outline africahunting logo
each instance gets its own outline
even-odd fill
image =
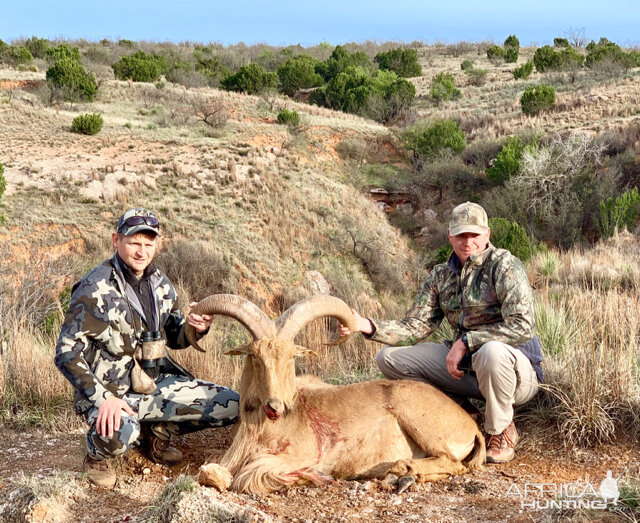
[[[605,509],[609,506],[617,507],[620,494],[618,486],[618,481],[621,477],[614,478],[610,469],[597,490],[587,477],[585,481],[579,480],[573,483],[534,483],[526,482],[523,486],[513,482],[504,497],[510,498],[514,496],[520,499],[521,508],[537,510],[554,509]]]

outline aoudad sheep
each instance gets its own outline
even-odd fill
[[[481,468],[485,460],[485,443],[482,433],[472,417],[449,397],[429,384],[410,380],[381,380],[338,386],[326,384],[316,377],[307,375],[295,376],[294,356],[311,351],[294,343],[295,335],[309,322],[322,317],[333,317],[354,330],[351,310],[342,300],[329,296],[316,296],[297,302],[274,322],[254,304],[240,296],[220,294],[207,297],[193,309],[193,313],[224,315],[238,320],[250,333],[253,341],[243,347],[226,350],[227,355],[246,355],[239,388],[240,402],[240,420],[232,444],[217,464],[202,466],[199,478],[203,484],[214,483],[222,465],[232,474],[231,488],[239,492],[263,493],[281,489],[286,486],[309,484],[321,485],[339,478],[352,479],[400,477],[400,485],[435,480]],[[193,346],[199,349],[193,329],[188,329],[187,336]]]

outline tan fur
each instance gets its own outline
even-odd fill
[[[219,463],[233,474],[232,489],[248,493],[269,492],[289,485],[322,484],[334,478],[361,478],[382,477],[390,471],[404,475],[415,475],[418,481],[429,481],[480,468],[485,460],[484,438],[475,422],[462,408],[440,391],[425,383],[405,380],[391,381],[385,380],[341,386],[326,385],[316,378],[305,376],[296,379],[294,361],[296,347],[291,341],[263,338],[241,349],[247,355],[240,386],[240,424],[232,444]],[[278,419],[268,419],[265,408],[280,412]]]

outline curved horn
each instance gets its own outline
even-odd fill
[[[305,325],[314,320],[323,317],[334,317],[353,332],[357,332],[357,328],[352,311],[347,304],[337,297],[322,295],[316,295],[298,302],[293,305],[276,320],[277,336],[281,338],[293,341],[296,335]],[[333,341],[331,344],[341,343],[347,340],[349,336],[345,336]]]
[[[250,333],[255,341],[264,337],[274,337],[276,329],[274,324],[262,310],[254,304],[246,299],[236,295],[230,294],[215,294],[203,299],[191,309],[190,313],[213,315],[222,315],[234,318],[240,322]],[[193,347],[204,352],[204,350],[197,344],[195,329],[187,323],[185,326],[185,333],[188,340]]]

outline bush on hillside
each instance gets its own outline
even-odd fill
[[[279,124],[287,125],[291,127],[297,127],[300,122],[300,116],[298,112],[294,110],[283,109],[279,112],[277,116],[277,120]]]
[[[516,222],[512,222],[504,218],[498,217],[489,218],[489,226],[491,230],[491,235],[490,240],[492,244],[499,248],[507,249],[515,256],[525,263],[531,258],[534,249],[531,241],[524,228]]]
[[[505,51],[505,61],[509,63],[513,63],[517,62],[519,51],[520,43],[518,39],[515,35],[510,35],[504,40],[503,47]]]
[[[537,49],[534,55],[533,60],[537,71],[542,73],[550,71],[557,71],[570,70],[582,67],[585,58],[572,47],[567,47],[558,52],[552,47],[547,45]]]
[[[24,42],[24,47],[27,48],[34,58],[42,59],[46,59],[46,52],[49,46],[49,42],[47,39],[43,39],[33,36]]]
[[[488,71],[489,70],[472,68],[466,70],[465,73],[468,79],[468,84],[476,86],[481,86],[485,84],[487,79]]]
[[[466,136],[458,124],[451,120],[437,120],[433,122],[420,123],[413,126],[409,127],[402,133],[401,137],[406,148],[412,150],[417,157],[423,160],[428,159],[432,159],[443,154],[458,154],[462,152],[466,146]]]
[[[59,92],[64,100],[71,101],[82,101],[80,100],[92,101],[97,91],[97,84],[94,76],[86,72],[82,66],[78,61],[69,58],[65,58],[58,61],[46,71],[46,80],[52,91]]]
[[[399,77],[392,71],[377,71],[373,76],[369,75],[367,70],[360,67],[351,67],[330,80],[325,89],[326,102],[328,107],[368,117],[383,123],[387,123],[401,114],[409,107],[415,95],[415,87],[405,79]]]
[[[624,228],[630,231],[633,231],[639,210],[640,198],[637,186],[632,189],[615,198],[609,198],[599,203],[599,215],[596,220],[596,228],[601,238],[607,238],[612,236],[616,230],[620,231]]]
[[[492,45],[487,48],[486,52],[488,59],[494,62],[506,60],[506,52],[504,48],[500,46],[496,45]]]
[[[371,63],[367,54],[361,51],[351,53],[342,46],[336,46],[331,55],[325,62],[320,62],[316,68],[316,73],[320,74],[327,82],[334,78],[339,74],[346,71],[350,68],[361,68],[367,71],[371,70]]]
[[[522,157],[524,146],[518,136],[512,136],[507,139],[505,144],[497,155],[492,166],[487,171],[487,178],[495,184],[502,185],[509,179],[517,175],[520,169],[520,164]]]
[[[224,78],[221,82],[221,87],[228,91],[243,92],[249,94],[257,94],[277,87],[278,79],[277,73],[267,72],[257,64],[253,63],[241,67],[236,73]]]
[[[565,48],[570,46],[569,42],[567,38],[558,37],[554,38],[553,43],[554,47],[559,48]]]
[[[161,56],[153,54],[148,54],[143,51],[138,51],[131,55],[121,57],[119,61],[111,65],[116,77],[121,80],[126,80],[131,79],[136,82],[154,82],[169,69],[166,59]]]
[[[636,55],[632,53],[626,53],[616,44],[610,41],[605,38],[601,38],[597,44],[592,41],[587,46],[588,54],[585,61],[586,66],[592,69],[598,68],[604,65],[622,70],[626,70],[639,65],[636,61]]]
[[[326,87],[324,86],[313,90],[310,92],[307,101],[310,105],[315,105],[321,107],[328,107],[328,104],[326,94]]]
[[[422,75],[422,69],[418,62],[417,49],[406,49],[398,48],[383,53],[379,53],[375,56],[374,60],[382,70],[387,70],[395,72],[400,77],[414,77]]]
[[[474,63],[473,61],[466,59],[461,63],[461,70],[466,71],[472,69],[473,69]]]
[[[513,71],[513,75],[514,79],[524,79],[528,78],[531,74],[533,70],[533,65],[534,65],[532,61],[529,61],[517,68]]]
[[[555,106],[556,98],[554,89],[551,85],[541,84],[535,87],[530,86],[525,90],[520,100],[523,113],[527,115],[536,115],[543,111],[547,111],[553,109]]]
[[[101,129],[104,122],[102,116],[99,114],[91,114],[87,113],[87,114],[77,116],[73,121],[71,129],[74,133],[89,135],[96,135]]]
[[[1,39],[0,40],[0,59],[2,59],[3,55],[9,47],[9,45]]]
[[[429,97],[437,104],[441,103],[443,101],[455,100],[461,97],[461,91],[455,87],[455,80],[452,74],[444,72],[441,72],[432,79]]]
[[[29,63],[33,60],[33,56],[26,47],[20,46],[9,46],[2,54],[2,61],[15,67]]]
[[[63,59],[68,59],[80,62],[80,55],[78,47],[72,47],[65,43],[58,44],[60,45],[47,48],[45,53],[46,55],[46,59],[50,64],[54,64],[54,63]]]
[[[320,62],[309,55],[300,55],[287,61],[280,66],[277,71],[281,91],[288,96],[293,96],[299,89],[303,89],[321,86],[323,83],[323,78],[315,72],[316,67]]]
[[[220,80],[231,75],[231,70],[224,64],[218,56],[214,55],[211,47],[207,46],[196,46],[194,52],[195,70],[205,76],[209,85],[216,86],[219,84]]]

